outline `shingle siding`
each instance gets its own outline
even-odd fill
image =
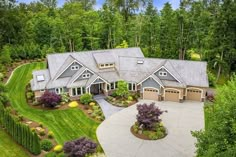
[[[79,66],[80,69],[81,67],[78,63],[74,63],[68,67],[59,77],[60,78],[68,77],[72,77],[78,70],[71,70],[71,66],[76,66],[74,65]]]
[[[154,74],[161,80],[167,80],[172,81],[176,81],[176,80],[169,72],[164,69],[161,69]],[[167,74],[167,76],[160,76],[159,72],[166,72]]]
[[[149,78],[143,82],[141,88],[141,92],[143,92],[143,89],[146,87],[151,87],[155,88],[160,89],[160,85],[152,78]]]

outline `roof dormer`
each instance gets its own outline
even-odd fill
[[[114,68],[115,66],[115,58],[112,53],[107,52],[103,52],[101,53],[94,53],[93,55],[99,69]]]

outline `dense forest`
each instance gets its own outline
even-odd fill
[[[146,57],[157,57],[186,60],[193,59],[193,54],[197,55],[199,60],[207,61],[209,69],[219,80],[220,75],[231,76],[236,69],[236,0],[182,0],[178,9],[174,10],[170,3],[166,3],[161,11],[156,9],[153,4],[153,0],[106,0],[101,9],[95,11],[94,6],[97,0],[67,0],[62,7],[57,7],[57,0],[42,0],[28,4],[22,3],[18,4],[13,0],[3,0],[0,4],[0,72],[4,75],[5,65],[9,64],[14,60],[44,58],[46,54],[57,52],[69,52],[86,50],[107,49],[126,46],[131,47],[141,47]]]

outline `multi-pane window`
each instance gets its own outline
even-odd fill
[[[79,69],[79,65],[72,65],[71,68],[71,70],[78,70]]]
[[[161,76],[167,76],[167,72],[160,71],[159,74]]]
[[[82,78],[90,78],[90,73],[86,73],[82,75]]]
[[[110,85],[111,85],[110,88],[111,86],[111,90],[115,89],[115,85],[113,81]]]
[[[86,91],[85,87],[80,87],[76,88],[72,88],[72,94],[71,92],[72,96],[78,96],[86,93]]]
[[[128,89],[131,91],[135,91],[136,89],[136,84],[134,83],[128,83]]]
[[[63,93],[63,88],[55,88],[55,92],[56,94],[60,94]]]

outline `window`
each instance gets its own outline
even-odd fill
[[[86,73],[82,75],[82,78],[89,78],[90,77],[90,73]]]
[[[135,91],[136,90],[136,86],[135,83],[128,83],[128,89],[131,91]]]
[[[79,69],[79,65],[73,65],[72,67],[71,65],[71,70],[78,70]]]
[[[115,86],[113,81],[110,85],[111,85],[111,90],[115,89]]]
[[[86,93],[85,87],[79,87],[77,88],[72,88],[72,94],[71,92],[72,96],[78,96]]]
[[[104,64],[100,64],[100,68],[104,69],[103,68],[105,69],[106,68],[111,68],[115,66],[115,64],[113,63],[108,63]]]
[[[108,83],[107,85],[107,91],[111,90],[110,89],[110,85]]]
[[[45,89],[41,89],[40,92],[45,92]]]
[[[167,72],[164,72],[160,71],[159,74],[161,76],[167,76]]]
[[[61,94],[63,92],[63,88],[55,88],[55,93],[57,94]]]
[[[115,82],[115,88],[118,88],[118,82]]]
[[[131,90],[132,90],[132,83],[129,83],[128,85],[128,89]]]
[[[37,75],[36,77],[38,82],[41,82],[45,80],[44,75]]]

